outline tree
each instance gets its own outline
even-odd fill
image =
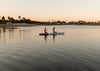
[[[21,19],[21,16],[18,16],[19,20]]]
[[[10,19],[13,24],[15,21],[15,20],[12,16]]]
[[[11,19],[9,15],[8,18],[9,22]]]
[[[3,15],[2,19],[2,23],[5,23],[5,17]]]
[[[79,24],[77,25],[82,25],[86,24],[86,22],[81,20],[77,22]]]
[[[24,24],[25,22],[26,24],[27,19],[24,17],[22,19]]]
[[[1,15],[0,17],[0,24],[2,24]]]

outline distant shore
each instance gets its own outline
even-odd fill
[[[21,24],[17,23],[19,24],[15,23],[13,24],[7,24],[9,25],[5,24],[1,24],[0,27],[0,28],[13,27],[26,27],[39,26],[46,26],[51,25],[49,26],[56,25],[60,25],[58,26],[63,25],[69,25],[82,26],[86,26],[84,25],[89,26],[100,26],[100,24],[94,24],[96,25],[90,24],[85,24],[81,25],[75,24],[32,24],[20,23]]]
[[[37,24],[7,24],[9,25],[5,24],[1,24],[3,25],[0,25],[0,28],[5,27],[26,27],[37,26]]]

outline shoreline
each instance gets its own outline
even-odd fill
[[[2,24],[1,23],[0,28],[13,27],[26,27],[39,26],[54,26],[53,24],[49,25],[51,24],[27,24],[23,23],[25,24],[21,23],[23,24],[10,24],[6,25],[8,24],[4,25],[6,24]],[[79,26],[100,26],[100,25],[85,25],[87,24],[83,25],[79,25],[71,24],[69,25]],[[63,25],[67,25],[69,24],[61,24]],[[62,26],[58,24],[57,24],[54,25],[57,25]]]
[[[7,25],[6,23],[6,25],[2,24],[1,23],[0,28],[9,27],[26,27],[37,26],[37,24],[11,24]]]

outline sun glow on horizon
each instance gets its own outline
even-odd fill
[[[89,21],[99,21],[100,19],[100,3],[99,5],[100,1],[98,0],[1,0],[0,7],[1,11],[0,12],[0,16],[4,16],[6,17],[10,16],[16,18],[14,19],[18,19],[18,16],[20,16],[31,19],[31,20],[40,21],[54,21],[59,20],[68,22],[69,21],[76,21],[80,20]]]

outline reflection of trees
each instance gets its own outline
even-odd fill
[[[12,30],[12,27],[7,28],[3,27],[4,28],[0,28],[0,33],[9,32],[13,32],[14,31],[14,27]]]
[[[3,28],[3,32],[6,32],[6,30],[7,29]]]
[[[1,32],[1,27],[0,29],[0,34]]]
[[[1,39],[1,27],[0,29],[0,41]]]

